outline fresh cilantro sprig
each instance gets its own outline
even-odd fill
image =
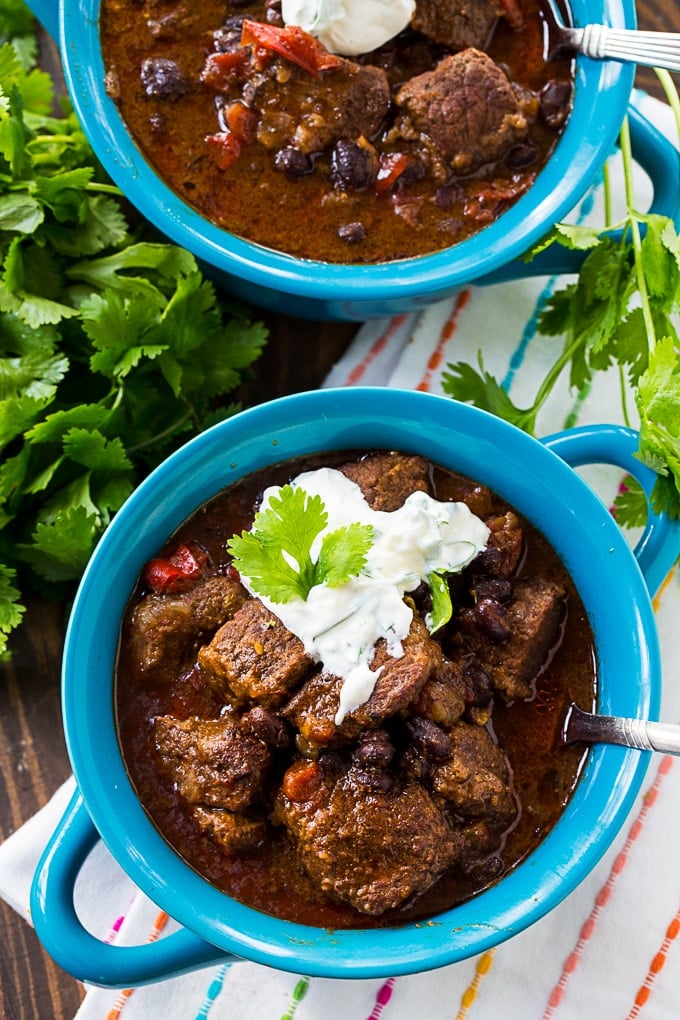
[[[187,251],[160,241],[152,227],[135,219],[99,165],[68,102],[56,112],[51,78],[35,66],[34,21],[21,0],[7,0],[0,15],[0,656],[6,653],[8,636],[19,625],[29,590],[64,598],[79,577],[104,528],[143,475],[180,442],[233,412],[236,406],[227,400],[261,352],[267,336],[263,325],[251,322],[248,311],[220,297]]]
[[[267,507],[256,514],[251,529],[231,538],[227,546],[236,568],[248,581],[254,592],[276,603],[286,603],[297,597],[306,600],[312,588],[322,583],[333,588],[344,584],[364,568],[373,537],[373,527],[356,522],[323,535],[316,560],[312,558],[312,548],[315,541],[328,525],[328,515],[321,496],[307,494],[303,488],[287,484],[271,497]]]
[[[545,336],[565,338],[530,405],[519,408],[496,378],[486,370],[480,351],[477,367],[461,362],[448,365],[443,380],[444,391],[457,399],[478,405],[534,435],[539,412],[550,398],[558,379],[567,372],[570,388],[579,393],[590,384],[595,374],[614,366],[618,367],[624,421],[631,423],[630,400],[635,404],[640,436],[638,458],[658,474],[651,498],[652,508],[680,517],[680,344],[673,318],[680,309],[680,240],[673,221],[666,217],[638,212],[633,191],[633,162],[627,120],[620,135],[626,210],[623,222],[605,225],[620,230],[619,239],[589,227],[558,224],[548,237],[530,253],[529,258],[553,244],[588,252],[576,280],[553,293],[538,316],[537,330]],[[646,502],[641,487],[633,483],[615,500],[620,522],[637,525],[646,518]],[[657,71],[660,78],[680,128],[680,100],[668,72]]]

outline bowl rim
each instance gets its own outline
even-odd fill
[[[442,966],[482,952],[534,923],[573,890],[601,857],[625,820],[646,773],[649,756],[614,746],[592,748],[575,792],[557,824],[531,855],[495,886],[427,922],[386,929],[327,931],[276,919],[240,904],[208,883],[180,859],[150,821],[130,783],[118,748],[113,707],[113,676],[118,628],[106,627],[106,618],[126,602],[141,565],[188,514],[190,490],[194,494],[192,510],[208,497],[190,482],[197,473],[213,471],[210,495],[249,471],[248,456],[265,465],[288,459],[287,447],[310,453],[319,427],[335,441],[325,440],[318,448],[349,449],[359,436],[398,434],[401,447],[425,453],[422,436],[435,430],[438,462],[462,470],[459,451],[450,452],[452,430],[486,454],[511,459],[514,470],[529,470],[541,498],[552,492],[552,510],[561,505],[559,524],[574,522],[581,542],[592,544],[580,557],[592,572],[592,548],[597,548],[610,577],[617,617],[603,646],[603,610],[591,594],[584,599],[597,641],[601,711],[650,717],[659,711],[660,659],[651,600],[634,556],[606,507],[585,482],[548,447],[488,413],[430,393],[361,387],[296,394],[248,409],[191,440],[156,469],[124,504],[100,541],[78,589],[67,631],[63,664],[62,703],[67,750],[87,811],[107,847],[141,890],[179,922],[217,947],[257,962],[311,975],[358,978],[411,973]],[[612,677],[632,655],[639,673],[637,684],[612,684]],[[178,506],[170,514],[158,490],[159,485],[177,496]],[[217,468],[231,476],[215,484]],[[135,556],[130,556],[129,534],[135,535]],[[538,524],[535,507],[527,516]],[[98,684],[87,681],[94,672]]]
[[[76,112],[102,165],[128,198],[168,238],[186,248],[207,265],[255,285],[301,297],[364,303],[430,299],[490,273],[524,253],[545,235],[549,228],[574,208],[613,149],[626,111],[634,80],[634,66],[578,56],[575,62],[574,108],[552,156],[528,191],[494,222],[470,238],[442,251],[409,259],[373,264],[336,264],[296,258],[242,239],[212,224],[161,182],[143,155],[131,141],[117,107],[104,88],[105,72],[98,38],[100,0],[71,0],[60,3],[59,26],[65,80]],[[636,27],[634,0],[603,0],[601,23],[615,27]],[[585,0],[570,0],[576,24],[593,19],[592,6]]]

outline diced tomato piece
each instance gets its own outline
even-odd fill
[[[142,578],[147,587],[151,588],[157,594],[177,593],[188,589],[201,577],[209,559],[207,553],[196,543],[180,544],[169,557],[157,557],[150,560],[146,565],[143,571]]]
[[[227,87],[231,82],[240,80],[245,77],[250,60],[249,52],[243,49],[221,53],[214,53],[209,55],[205,63],[201,77],[201,81],[209,87],[219,90]]]
[[[258,118],[256,113],[240,102],[234,102],[227,108],[225,119],[229,129],[237,139],[243,142],[250,142],[255,136]]]
[[[389,153],[381,155],[380,164],[374,187],[377,193],[380,194],[390,189],[409,165],[411,161],[410,157],[403,153]]]
[[[322,776],[320,766],[315,761],[301,760],[294,763],[284,774],[282,784],[283,793],[290,800],[296,802],[303,802],[313,799],[320,787]]]
[[[225,170],[235,163],[239,157],[241,152],[241,143],[234,133],[229,132],[219,132],[206,137],[206,141],[215,157],[217,165],[221,170]]]
[[[251,45],[275,52],[294,63],[304,70],[318,77],[322,71],[340,67],[345,63],[344,59],[331,53],[311,35],[298,26],[289,25],[282,28],[256,21],[244,20],[241,39],[242,45]]]

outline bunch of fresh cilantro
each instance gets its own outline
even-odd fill
[[[620,230],[619,239],[589,227],[558,224],[548,238],[530,254],[530,258],[553,243],[588,252],[577,279],[553,293],[538,318],[538,333],[565,339],[555,353],[554,362],[537,389],[532,405],[518,408],[498,380],[485,369],[480,352],[479,370],[463,362],[449,365],[442,383],[447,394],[485,409],[534,434],[538,415],[563,372],[569,372],[569,385],[576,393],[586,390],[595,374],[616,365],[619,370],[624,421],[639,428],[639,459],[658,473],[651,500],[653,508],[680,517],[680,346],[674,319],[680,309],[680,240],[672,219],[637,211],[633,191],[633,163],[627,121],[620,136],[626,203],[625,220],[604,225]],[[621,524],[633,526],[644,523],[647,510],[645,497],[639,485],[631,478],[616,500],[616,515]],[[675,115],[680,133],[680,99],[669,73],[656,71]],[[630,401],[634,401],[637,420],[632,421]]]
[[[63,102],[56,114],[51,78],[36,66],[34,24],[21,0],[4,0],[0,17],[0,450],[0,656],[7,654],[8,635],[20,624],[26,594],[31,590],[63,598],[78,579],[102,531],[141,477],[177,444],[235,410],[224,401],[262,351],[266,337],[264,326],[251,322],[244,310],[220,300],[187,251],[158,241],[147,224],[135,224],[120,195],[101,170],[69,105]]]

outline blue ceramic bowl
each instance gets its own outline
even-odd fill
[[[328,931],[282,921],[239,904],[201,878],[177,856],[149,820],[130,783],[118,748],[113,707],[113,682],[120,620],[142,565],[199,505],[235,480],[266,465],[313,452],[355,448],[387,448],[421,453],[438,463],[487,483],[544,532],[567,566],[579,590],[596,637],[601,712],[646,718],[657,716],[660,693],[659,653],[650,597],[680,552],[680,524],[653,515],[634,553],[603,504],[571,466],[598,462],[615,464],[635,474],[648,492],[655,477],[636,460],[637,434],[615,426],[585,427],[540,442],[489,414],[437,395],[384,389],[347,388],[294,395],[248,410],[198,436],[155,470],[121,508],[96,549],[77,594],[66,639],[63,669],[63,715],[68,749],[79,790],[40,862],[33,888],[31,915],[42,942],[61,966],[83,980],[111,986],[136,985],[223,959],[229,954],[298,973],[344,978],[362,978],[424,971],[475,955],[514,935],[552,909],[590,872],[622,825],[641,786],[649,754],[610,746],[593,748],[575,792],[557,825],[529,858],[495,886],[428,923],[373,930]],[[184,927],[158,943],[120,949],[99,942],[82,928],[73,908],[73,889],[78,870],[98,835],[138,886]]]
[[[531,189],[495,222],[467,241],[430,256],[377,265],[333,265],[294,258],[243,240],[217,228],[168,189],[132,143],[117,108],[104,90],[104,73],[98,33],[99,0],[28,0],[29,4],[59,42],[68,90],[83,126],[100,161],[131,202],[170,239],[193,252],[216,282],[247,300],[282,313],[313,318],[356,320],[416,310],[447,296],[471,282],[486,283],[532,274],[576,271],[582,255],[553,251],[525,266],[518,258],[572,209],[595,179],[614,146],[628,105],[634,74],[633,65],[578,57],[573,111],[555,152]],[[652,210],[677,218],[680,209],[677,185],[680,163],[677,151],[634,110],[630,114],[635,155],[655,184]],[[618,27],[635,27],[635,0],[570,0],[575,24],[597,22]]]

